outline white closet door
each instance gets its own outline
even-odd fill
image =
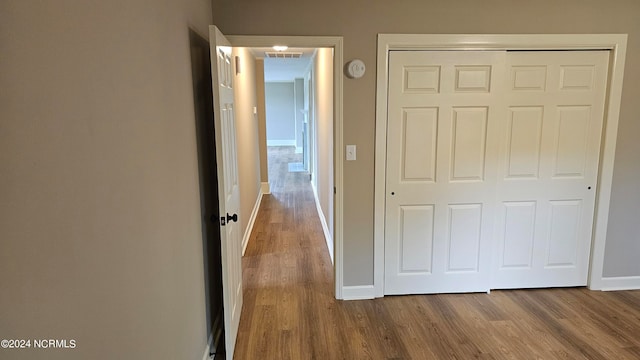
[[[500,167],[497,181],[496,258],[491,288],[519,288],[587,285],[587,281],[593,222],[608,63],[608,51],[546,51],[542,52],[508,52],[507,57],[505,103],[507,114],[501,121]]]
[[[495,215],[496,183],[499,134],[497,125],[504,110],[500,109],[500,97],[494,94],[494,85],[503,83],[505,52],[491,51],[477,52],[391,51],[389,61],[385,246],[385,294],[403,294],[487,291],[490,287],[493,222]]]

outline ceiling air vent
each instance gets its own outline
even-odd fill
[[[298,59],[302,56],[302,52],[265,52],[266,57],[269,58],[292,59]]]

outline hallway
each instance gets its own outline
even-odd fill
[[[269,148],[269,166],[272,194],[264,196],[243,261],[244,302],[234,358],[242,360],[363,359],[617,359],[639,359],[640,352],[640,291],[598,292],[580,288],[494,291],[489,294],[454,294],[403,296],[388,296],[377,300],[339,301],[334,299],[332,268],[307,173],[288,171],[288,163],[301,160],[290,148]]]
[[[308,172],[289,172],[288,164],[301,162],[301,154],[295,154],[292,147],[270,147],[268,156],[271,194],[264,196],[243,260],[244,301],[235,359],[302,359],[314,354],[326,354],[326,345],[320,340],[326,337],[317,333],[326,328],[331,328],[330,324],[320,325],[329,320],[323,311],[336,306],[333,287],[332,267],[315,203]]]

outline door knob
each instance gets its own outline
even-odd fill
[[[238,218],[237,214],[235,214],[231,215],[227,213],[226,218],[228,224],[230,221],[237,222]]]

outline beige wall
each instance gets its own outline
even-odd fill
[[[238,171],[240,191],[240,224],[245,238],[251,234],[246,234],[248,224],[253,210],[259,195],[260,187],[260,161],[258,131],[258,117],[252,110],[257,107],[256,86],[256,60],[248,48],[233,48],[233,55],[239,57],[241,72],[234,77],[234,84],[236,127],[236,138],[238,157]]]
[[[206,35],[211,21],[211,4],[204,0],[172,0],[56,1],[2,0],[0,8],[0,339],[76,339],[77,348],[64,350],[0,350],[1,359],[201,359],[206,345],[206,325],[201,224],[189,39],[189,26]]]
[[[258,121],[258,128],[260,163],[260,178],[262,183],[269,183],[268,172],[267,147],[266,132],[266,105],[264,67],[264,59],[256,59],[255,69],[256,73],[256,89],[257,99]]]
[[[609,228],[605,261],[605,276],[640,275],[640,223],[636,220],[640,209],[640,163],[637,159],[640,147],[637,137],[640,132],[640,102],[636,101],[640,95],[640,2],[636,0],[547,0],[529,1],[495,0],[479,1],[473,0],[428,1],[416,0],[395,1],[377,0],[331,0],[308,2],[289,0],[254,1],[244,0],[214,0],[214,22],[226,34],[277,35],[338,35],[344,37],[344,59],[362,58],[367,66],[367,72],[361,80],[344,79],[344,143],[358,145],[358,160],[344,163],[344,285],[372,285],[373,277],[373,202],[376,40],[377,33],[629,33],[627,67],[625,75]]]
[[[333,124],[334,120],[333,115],[333,50],[328,48],[319,48],[314,59],[314,76],[315,80],[314,103],[316,134],[316,154],[315,185],[319,202],[329,230],[333,235],[333,220],[334,216],[333,207],[334,200],[333,189],[334,185],[333,176]]]

